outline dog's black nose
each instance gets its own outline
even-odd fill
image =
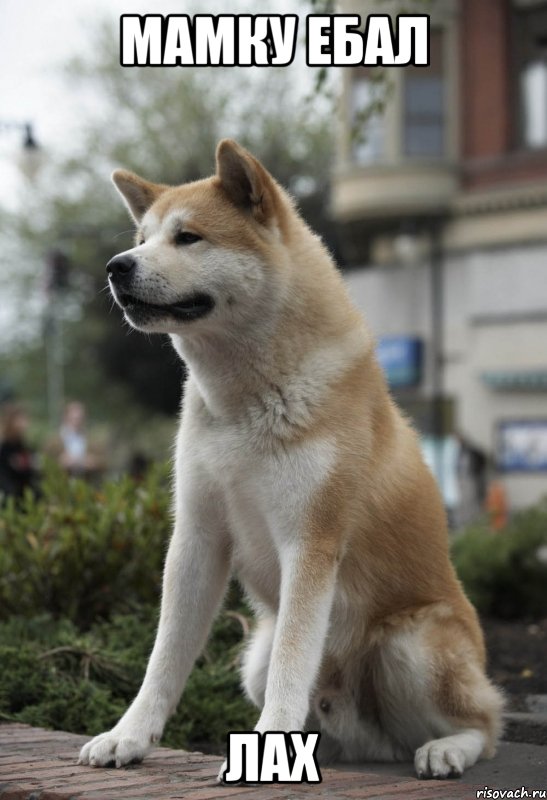
[[[106,269],[108,276],[114,279],[124,278],[129,276],[136,266],[136,260],[131,255],[125,254],[114,256],[107,264]]]

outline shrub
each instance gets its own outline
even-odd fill
[[[453,558],[458,574],[470,599],[482,614],[503,618],[518,618],[531,619],[544,617],[547,613],[547,564],[540,556],[540,548],[547,546],[547,499],[536,506],[517,513],[502,532],[493,532],[484,525],[475,525],[455,537],[452,550]]]
[[[48,465],[40,498],[28,493],[20,505],[10,501],[0,512],[0,718],[93,735],[113,726],[140,687],[155,635],[163,561],[171,528],[169,483],[166,466],[153,469],[139,485],[127,478],[105,482],[100,490],[80,480],[68,479],[58,467]],[[231,586],[226,605],[237,611],[224,611],[214,625],[211,639],[188,680],[181,707],[168,724],[163,742],[174,747],[198,747],[212,751],[223,750],[227,730],[252,728],[257,715],[240,691],[237,660],[247,613],[236,585]]]
[[[57,467],[50,463],[46,471],[40,498],[28,492],[20,505],[9,499],[0,512],[0,620],[15,614],[30,617],[45,611],[56,617],[68,618],[81,628],[88,627],[95,619],[106,617],[114,610],[127,611],[136,603],[157,603],[159,599],[162,567],[171,527],[169,481],[166,467],[158,467],[151,470],[141,485],[127,478],[105,482],[99,490],[82,480],[70,479]]]
[[[139,688],[153,642],[156,624],[156,610],[143,606],[129,615],[115,615],[110,621],[100,621],[83,634],[68,620],[55,620],[50,616],[27,619],[17,618],[0,624],[0,719],[16,720],[35,725],[94,735],[114,725]],[[167,745],[180,748],[198,748],[213,752],[222,752],[228,730],[253,728],[257,713],[244,698],[239,687],[237,663],[243,628],[235,617],[224,611],[216,621],[210,642],[190,676],[179,710],[168,723],[163,741]]]

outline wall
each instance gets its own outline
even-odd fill
[[[485,384],[481,375],[489,370],[512,371],[531,369],[547,369],[547,244],[501,250],[487,249],[446,256],[444,269],[445,339],[445,393],[455,399],[455,426],[489,453],[494,449],[496,421],[506,419],[547,418],[547,393],[543,391],[495,391]],[[367,319],[376,336],[401,334],[422,336],[426,349],[426,375],[420,394],[426,397],[430,392],[430,330],[431,326],[429,265],[424,263],[411,266],[375,267],[352,271],[345,276],[352,297]],[[547,473],[507,476],[506,482],[513,506],[527,505],[547,492]]]

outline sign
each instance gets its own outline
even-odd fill
[[[422,377],[423,355],[423,344],[421,340],[415,337],[401,336],[380,337],[377,348],[377,357],[384,371],[390,387],[394,389],[414,387],[420,384]]]
[[[500,469],[504,471],[531,472],[536,471],[547,471],[547,420],[515,420],[498,423],[497,438],[497,462]]]

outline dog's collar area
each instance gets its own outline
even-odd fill
[[[190,294],[173,303],[161,305],[149,303],[126,292],[120,292],[118,295],[118,300],[121,306],[131,315],[131,312],[140,313],[145,313],[149,315],[169,315],[186,320],[193,320],[204,316],[214,309],[215,302],[211,295],[203,292],[198,292]]]

